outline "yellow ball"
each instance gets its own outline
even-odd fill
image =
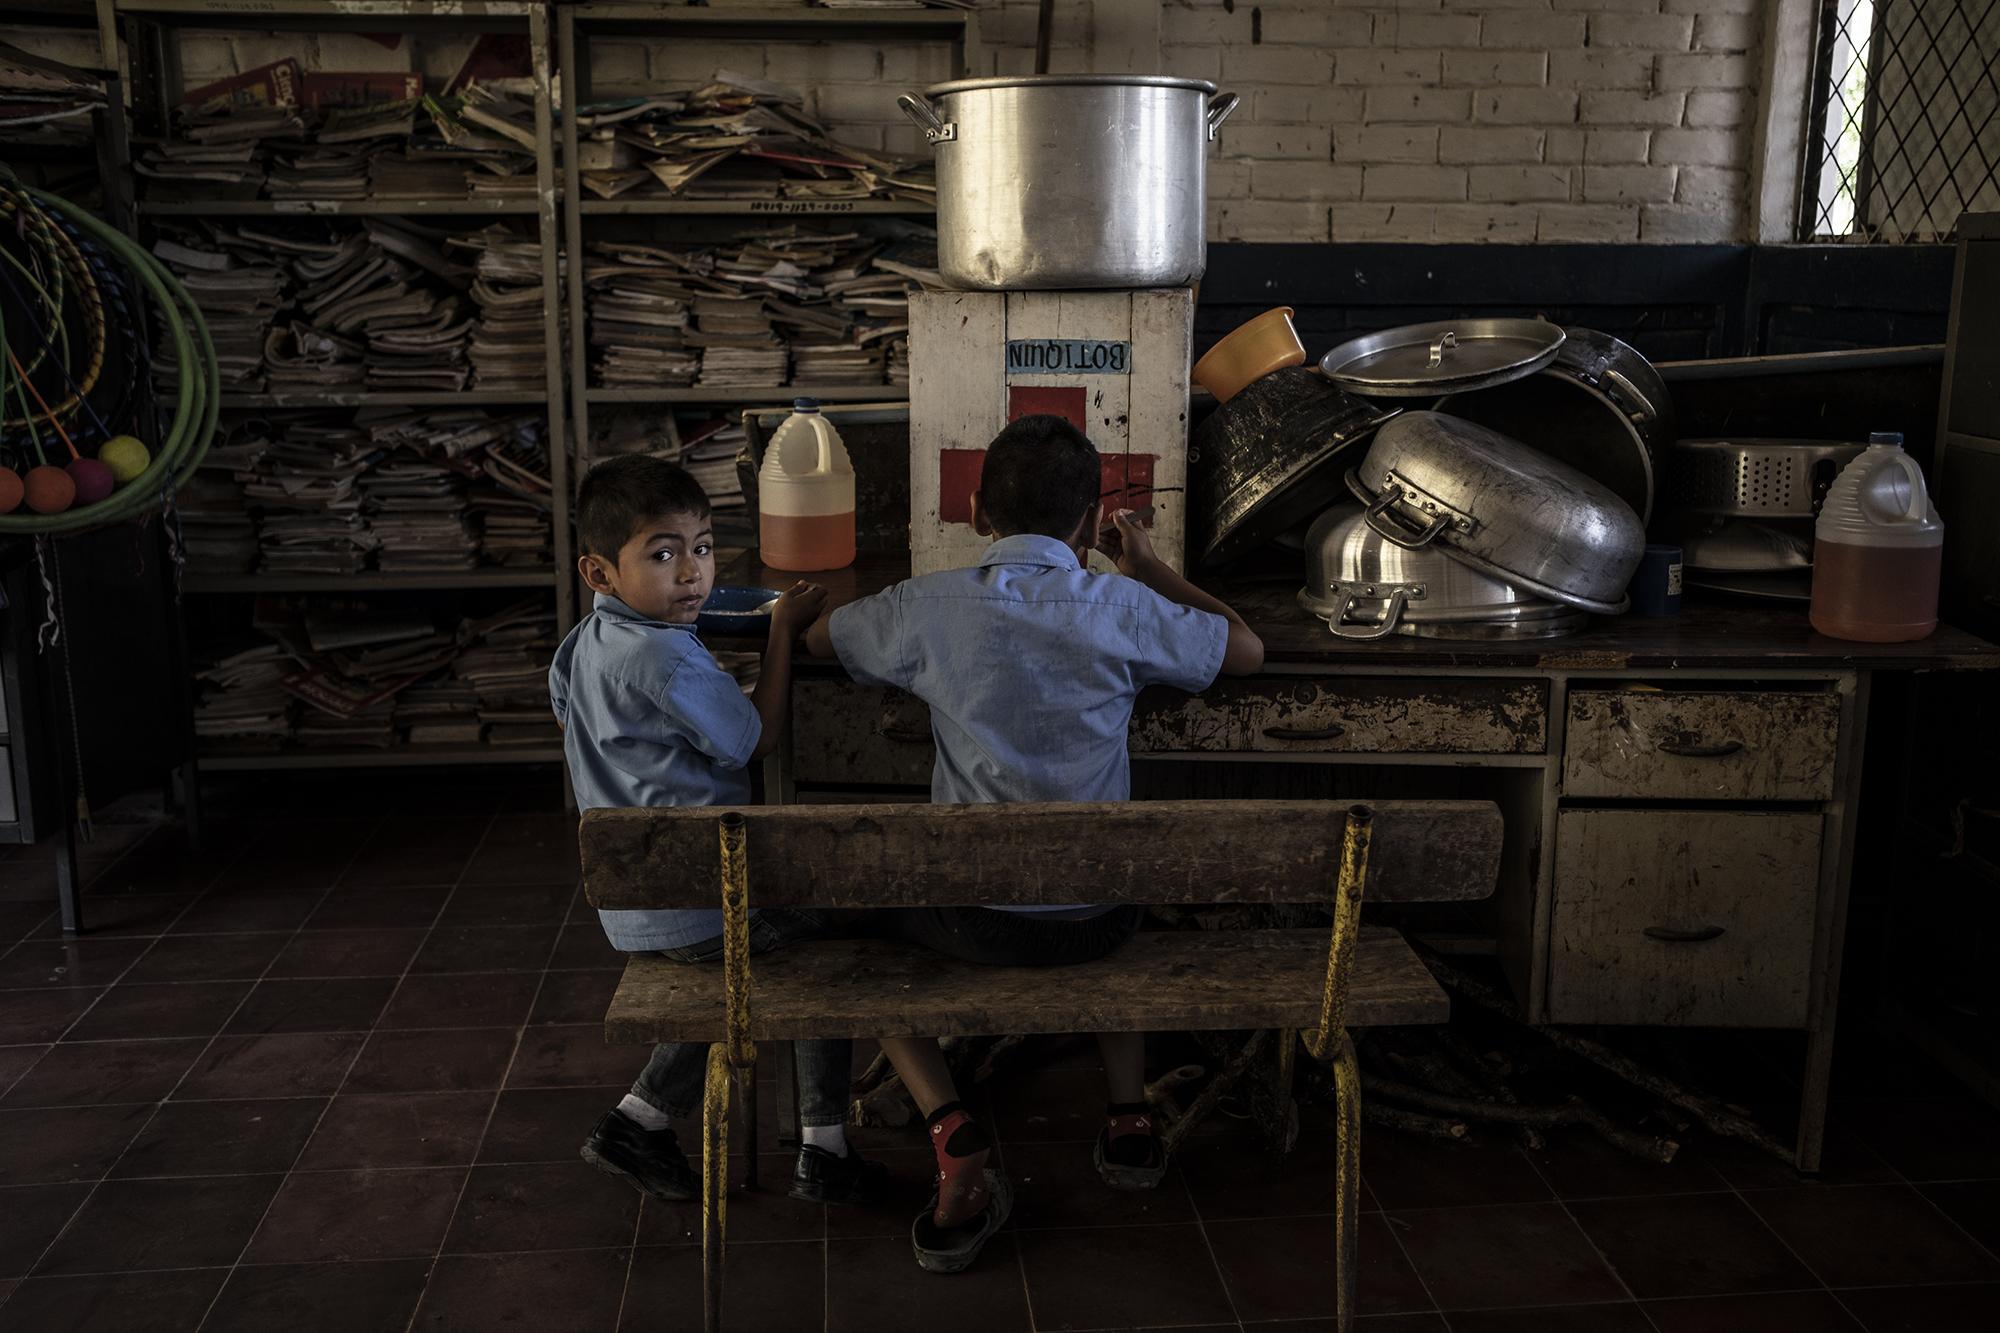
[[[98,461],[108,467],[117,483],[121,486],[130,482],[142,474],[150,463],[150,453],[140,440],[130,435],[119,435],[105,442],[98,451]]]

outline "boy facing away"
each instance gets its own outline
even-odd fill
[[[935,802],[1123,801],[1131,796],[1127,733],[1135,697],[1150,684],[1201,691],[1220,674],[1249,674],[1262,666],[1263,644],[1231,607],[1197,589],[1159,558],[1129,510],[1101,530],[1102,464],[1084,433],[1059,416],[1031,416],[1008,425],[989,446],[972,508],[975,529],[994,539],[978,567],[926,574],[839,609],[811,626],[806,643],[814,656],[836,656],[857,681],[906,689],[929,704],[937,753],[931,793]],[[984,1168],[991,1140],[960,1104],[935,1041],[895,1038],[880,1043],[922,1110],[937,1161],[938,1197],[912,1230],[918,1261],[933,1272],[968,1267],[1011,1206],[1006,1181]],[[1144,909],[1073,906],[1038,908],[919,908],[900,914],[900,934],[963,960],[996,965],[1072,964],[1105,955],[1138,931]],[[1102,1177],[1116,1188],[1151,1188],[1165,1175],[1166,1157],[1143,1095],[1143,1034],[1099,1034],[1110,1097],[1093,1156]],[[1084,564],[1094,546],[1115,560],[1120,576],[1093,575]]]
[[[589,471],[578,491],[579,574],[595,594],[592,614],[580,621],[557,650],[548,681],[579,808],[749,804],[748,765],[778,745],[787,712],[793,643],[824,603],[824,590],[801,581],[774,605],[760,679],[749,699],[697,639],[694,626],[715,578],[709,500],[697,482],[679,466],[635,454],[607,460]],[[700,1198],[700,1181],[680,1148],[671,1121],[692,1115],[700,1100],[707,1049],[700,1043],[659,1044],[629,1093],[603,1116],[580,1151],[585,1160],[658,1199],[678,1201]],[[850,1042],[797,1042],[801,1143],[791,1195],[820,1203],[861,1202],[878,1191],[887,1174],[849,1149],[844,1135],[851,1067]],[[689,964],[720,962],[722,921],[718,910],[605,910],[598,914],[610,943],[624,952],[655,952]],[[807,911],[753,911],[750,950],[760,954],[827,931],[827,919]]]

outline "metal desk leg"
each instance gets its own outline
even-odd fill
[[[74,822],[66,810],[56,850],[56,871],[58,902],[62,929],[65,934],[79,934],[84,930],[80,897],[80,881]]]
[[[777,1100],[777,1142],[783,1148],[797,1150],[802,1140],[798,1107],[797,1075],[794,1043],[778,1041],[775,1045],[775,1093]]]

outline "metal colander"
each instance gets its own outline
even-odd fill
[[[1685,512],[1747,517],[1813,518],[1838,472],[1867,446],[1860,443],[1781,439],[1678,439],[1668,452],[1664,490],[1667,507]]]

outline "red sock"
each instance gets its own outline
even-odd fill
[[[941,1227],[956,1226],[979,1214],[990,1202],[983,1171],[992,1145],[989,1137],[958,1102],[940,1107],[925,1121],[937,1164],[938,1201],[932,1218]]]

